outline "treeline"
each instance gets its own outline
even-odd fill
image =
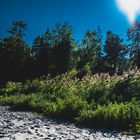
[[[73,32],[72,28],[67,22],[62,25],[58,24],[51,30],[47,29],[47,31],[41,36],[36,37],[31,47],[28,45],[24,38],[25,36],[25,32],[27,28],[27,24],[20,21],[16,21],[8,31],[9,35],[5,37],[0,37],[0,82],[13,81],[22,81],[26,79],[30,79],[49,74],[53,76],[57,76],[66,72],[76,73],[77,77],[82,77],[88,73],[90,74],[101,73],[109,73],[112,75],[116,73],[120,74],[129,69],[136,67],[140,68],[140,23],[136,23],[128,29],[127,34],[128,39],[124,40],[118,36],[120,35],[115,34],[110,31],[107,32],[105,42],[103,42],[102,31],[99,27],[94,31],[87,31],[81,43],[78,43],[73,37]]]

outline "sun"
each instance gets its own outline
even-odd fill
[[[119,8],[127,17],[130,23],[134,23],[136,19],[140,12],[140,0],[116,0],[117,4]]]

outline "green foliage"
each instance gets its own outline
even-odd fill
[[[1,69],[0,76],[0,82],[4,82],[8,80],[17,81],[19,81],[25,78],[26,76],[25,71],[25,67],[26,63],[29,59],[31,56],[31,52],[29,47],[26,43],[23,37],[24,35],[24,31],[27,25],[22,22],[16,22],[12,24],[14,25],[13,26],[9,31],[11,34],[12,35],[1,39],[0,42],[0,65]]]
[[[12,27],[9,31],[8,29],[8,33],[10,33],[12,37],[19,38],[24,38],[22,37],[26,34],[24,33],[27,28],[27,24],[23,23],[25,22],[19,21],[15,21],[17,22],[13,22]]]
[[[53,117],[69,119],[86,125],[90,125],[96,127],[105,127],[114,129],[129,130],[139,133],[140,112],[139,99],[139,78],[140,74],[139,70],[133,70],[128,72],[127,72],[120,76],[111,76],[107,74],[86,75],[81,79],[76,78],[72,72],[67,73],[56,77],[52,79],[50,76],[41,78],[34,80],[22,82],[23,83],[8,82],[6,86],[0,90],[6,94],[0,97],[0,105],[10,105],[15,109],[35,111],[42,114],[46,116]]]
[[[140,122],[137,122],[134,127],[135,128],[133,128],[135,132],[140,133]]]
[[[106,106],[97,106],[96,110],[84,110],[82,111],[78,120],[83,123],[86,124],[96,127],[105,127],[114,128],[118,128],[122,130],[127,130],[131,128],[132,126],[134,127],[139,120],[140,118],[140,114],[139,105],[137,103],[129,102],[130,103],[126,103],[116,104],[118,103],[113,104],[111,103]]]
[[[107,67],[111,70],[109,71],[115,73],[115,71],[120,70],[118,71],[123,71],[126,64],[126,59],[125,57],[127,53],[127,49],[126,45],[123,44],[123,39],[119,39],[121,38],[117,35],[112,33],[113,32],[109,32],[111,31],[107,32],[107,36],[104,48],[105,56],[105,67]]]
[[[107,37],[105,42],[105,46],[103,46],[100,28],[96,31],[87,31],[81,44],[77,43],[73,38],[73,32],[71,26],[66,23],[61,25],[57,24],[50,32],[49,28],[42,36],[39,36],[35,39],[31,48],[27,45],[24,39],[25,32],[27,25],[22,22],[14,22],[12,28],[9,30],[10,36],[6,37],[0,38],[0,65],[1,69],[0,76],[0,83],[2,83],[0,91],[3,95],[0,98],[0,105],[9,105],[16,109],[19,109],[35,111],[51,117],[56,117],[65,118],[86,124],[98,127],[107,127],[117,129],[124,129],[122,130],[130,129],[136,132],[140,132],[140,113],[139,108],[140,92],[140,72],[137,68],[130,71],[124,72],[127,69],[135,66],[139,66],[140,53],[139,48],[140,41],[139,34],[140,25],[138,23],[129,29],[127,34],[130,42],[132,43],[127,48],[122,39],[117,35],[107,31]],[[103,74],[100,72],[108,72]],[[8,81],[16,81],[14,82],[6,82]]]
[[[81,96],[84,100],[85,98],[88,102],[92,103],[90,102],[95,102],[99,104],[107,104],[109,100],[109,98],[108,98],[111,93],[112,89],[117,81],[117,77],[115,80],[114,78],[116,77],[112,77],[107,74],[103,74],[99,75],[97,74],[95,75],[88,75],[83,78],[79,84],[79,88],[78,86],[79,92],[79,96]]]
[[[79,70],[80,68],[80,76],[81,76],[92,73],[96,73],[97,69],[98,66],[100,61],[102,49],[101,48],[102,44],[101,43],[102,39],[100,35],[97,31],[87,31],[85,35],[81,46],[78,50],[77,53],[78,51],[77,55],[79,55],[79,59],[77,63],[78,63],[77,66]]]
[[[45,81],[36,79],[37,80],[30,80],[32,81],[27,80],[27,81],[20,83],[12,82],[8,82],[5,87],[0,90],[5,94],[10,94],[8,95],[13,94],[20,94],[18,93],[22,94],[26,94],[37,93],[44,92],[45,88],[46,90],[46,85]]]
[[[67,23],[62,24],[58,24],[51,30],[47,29],[47,30],[42,36],[37,36],[33,42],[32,46],[28,46],[24,38],[27,27],[26,23],[19,21],[15,21],[17,22],[13,22],[11,29],[7,30],[9,34],[10,32],[10,36],[0,38],[0,67],[1,65],[0,82],[3,83],[10,81],[24,81],[28,79],[33,79],[41,76],[51,74],[52,78],[53,77],[63,74],[72,70],[78,71],[76,75],[81,78],[87,74],[94,74],[103,72],[107,72],[111,74],[120,74],[129,68],[133,68],[135,66],[139,66],[139,60],[140,56],[139,49],[140,40],[139,35],[139,23],[137,23],[130,28],[129,28],[127,33],[130,44],[126,45],[124,44],[122,39],[116,34],[114,34],[110,31],[108,31],[106,36],[105,45],[103,45],[102,38],[101,30],[98,26],[98,29],[93,31],[87,31],[81,43],[75,41],[73,37],[73,31],[71,26]]]
[[[139,95],[140,87],[140,80],[139,75],[140,77],[140,71],[138,69],[134,69],[130,71],[129,71],[126,73],[124,73],[124,78],[123,78],[116,83],[114,87],[110,96],[110,100],[113,101],[121,102],[124,101],[122,102],[130,101],[134,98],[136,98],[136,100],[139,100],[140,98],[140,93]]]
[[[17,93],[19,88],[20,88],[21,84],[22,83],[8,82],[5,87],[4,86],[1,90],[1,92],[5,94],[10,94],[8,95],[13,94]]]
[[[35,62],[36,62],[37,75],[41,75],[43,74],[45,75],[49,73],[53,75],[54,76],[64,73],[71,69],[72,61],[72,50],[74,49],[75,45],[72,33],[72,29],[68,23],[64,23],[63,25],[57,24],[56,24],[55,28],[51,31],[47,30],[47,31],[42,37],[38,36],[34,41],[33,46],[33,51],[35,54],[35,58],[36,58]]]
[[[76,69],[73,69],[69,71],[69,75],[73,76],[77,76],[78,72]]]
[[[133,24],[133,26],[128,29],[127,34],[128,39],[129,43],[128,48],[129,46],[130,51],[131,65],[132,69],[133,68],[136,66],[140,68],[140,60],[139,62],[140,56],[140,23],[136,22],[137,23]]]

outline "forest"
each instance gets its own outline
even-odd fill
[[[7,32],[10,34],[3,38],[1,34],[0,43],[0,67],[1,65],[0,80],[1,82],[12,81],[23,81],[27,79],[32,79],[41,76],[50,74],[54,77],[61,74],[72,71],[76,71],[78,77],[82,78],[85,74],[108,73],[112,75],[116,73],[121,75],[123,72],[136,67],[140,67],[139,59],[140,55],[139,48],[140,50],[140,24],[137,23],[128,29],[127,34],[127,39],[125,40],[119,37],[119,35],[115,34],[110,31],[107,31],[105,41],[103,41],[102,31],[99,26],[95,31],[87,31],[85,34],[83,39],[80,43],[73,38],[73,32],[72,28],[67,22],[62,25],[58,24],[51,30],[47,29],[44,34],[35,38],[32,45],[28,45],[24,38],[26,33],[27,25],[23,22],[18,21],[13,23],[12,27]]]
[[[11,28],[7,30],[7,36],[0,36],[0,43],[0,105],[9,105],[14,109],[27,110],[36,112],[52,118],[61,118],[69,120],[88,126],[99,128],[106,128],[124,131],[131,133],[140,133],[140,52],[140,23],[137,22],[130,27],[126,32],[127,38],[123,39],[119,35],[115,34],[110,31],[107,32],[105,38],[103,35],[102,30],[99,26],[94,30],[87,30],[81,42],[76,41],[73,36],[73,32],[72,28],[68,23],[58,24],[52,29],[47,29],[45,33],[36,37],[31,46],[26,42],[25,37],[27,28],[27,24],[21,21],[17,21],[13,23]]]

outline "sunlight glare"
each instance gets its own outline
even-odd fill
[[[119,8],[127,17],[130,23],[134,23],[136,19],[140,12],[140,0],[116,0],[117,4]]]

